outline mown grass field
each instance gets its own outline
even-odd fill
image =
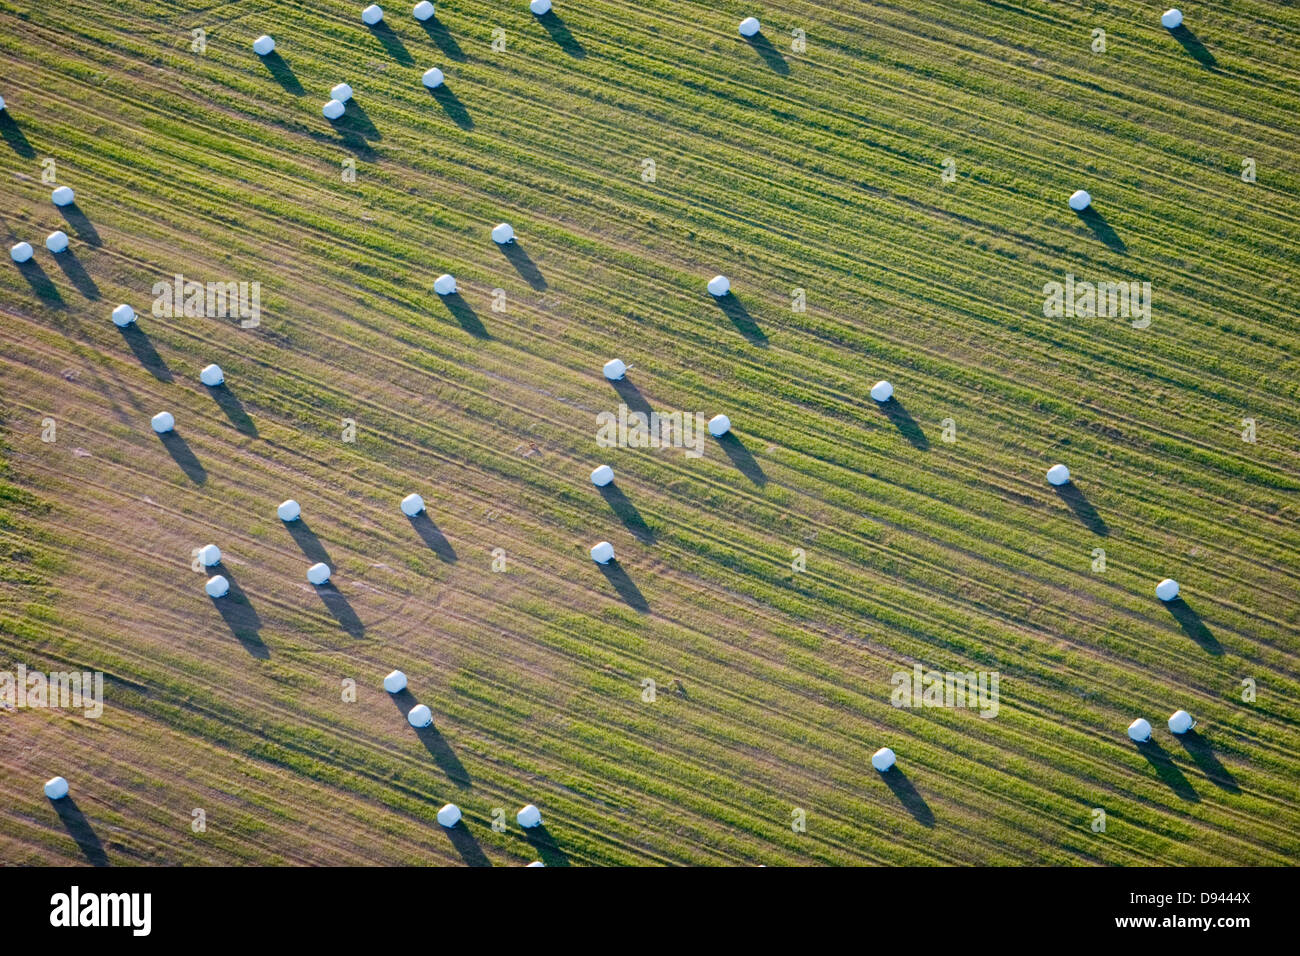
[[[363,27],[357,2],[0,2],[0,59],[9,117],[0,146],[0,228],[38,248],[33,266],[0,268],[0,669],[105,671],[103,718],[50,709],[0,711],[0,862],[486,864],[1293,864],[1300,861],[1300,410],[1300,162],[1300,10],[1243,0],[1183,7],[1195,41],[1170,36],[1154,3],[930,0],[860,3],[557,2],[557,16],[539,22],[525,4],[446,0],[428,30],[401,4],[385,4],[389,33]],[[737,439],[690,458],[679,449],[598,449],[595,416],[624,402],[731,416]],[[891,674],[925,668],[1000,673],[1000,713],[891,707]],[[262,323],[151,315],[152,285],[180,273],[192,280],[261,282]],[[1152,321],[1043,317],[1043,286],[1066,277],[1152,283]],[[434,731],[415,733],[379,683],[396,666],[435,715]],[[236,596],[210,601],[190,550],[219,544]],[[40,784],[66,775],[82,820],[60,820]],[[65,218],[40,176],[47,157],[78,200]],[[1058,496],[1042,475],[1058,459],[1073,470],[1079,497]],[[337,126],[319,112],[340,79],[356,96]],[[1178,707],[1199,719],[1196,742],[1171,737],[1163,722]],[[525,802],[542,808],[547,834],[527,839],[513,816]],[[1152,596],[1163,576],[1180,580],[1186,606],[1175,615]],[[1152,720],[1158,745],[1143,753],[1124,734],[1134,716]],[[599,539],[615,544],[620,570],[604,576],[586,552]],[[302,502],[307,528],[292,535],[274,511],[289,496]],[[316,559],[332,565],[336,590],[316,593],[303,572]],[[430,521],[412,526],[397,505],[412,490],[427,499]],[[721,309],[703,286],[718,271],[730,277],[736,301]],[[433,819],[448,800],[463,808],[466,826],[450,837]],[[182,442],[164,447],[148,419],[170,409]],[[1078,218],[1064,201],[1076,187],[1090,190],[1099,218]],[[108,318],[119,301],[135,306],[139,331],[123,335]],[[215,397],[197,378],[210,361],[225,369],[229,390]],[[622,497],[602,497],[587,476],[609,462]],[[621,390],[599,374],[614,355],[634,366]],[[876,774],[868,758],[881,745],[898,752],[898,772]],[[509,257],[487,235],[502,219],[521,237]],[[462,295],[448,303],[431,291],[438,273],[455,273]],[[883,377],[900,401],[886,414],[866,394]],[[741,40],[736,22],[758,14],[768,45]],[[266,31],[282,59],[268,67],[249,48]],[[64,258],[42,247],[55,227],[72,237]],[[437,96],[419,83],[430,65],[447,73]]]

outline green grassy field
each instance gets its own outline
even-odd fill
[[[547,864],[1293,864],[1300,861],[1300,297],[1294,288],[1300,245],[1300,10],[1243,0],[1183,7],[1191,34],[1163,30],[1157,3],[919,0],[878,3],[563,2],[541,21],[520,1],[447,0],[428,29],[390,3],[384,32],[360,24],[360,3],[0,2],[4,100],[0,228],[38,248],[32,264],[0,268],[0,669],[104,671],[104,716],[54,709],[0,709],[0,862]],[[599,449],[596,416],[623,403],[730,416],[736,436],[692,458],[679,449]],[[1000,712],[890,706],[891,674],[924,668],[1000,674]],[[261,322],[151,314],[152,286],[172,278],[261,283]],[[1044,287],[1066,278],[1151,282],[1151,320],[1044,317]],[[434,730],[417,734],[379,683],[396,666],[434,715]],[[216,542],[237,594],[212,602],[190,552]],[[68,777],[78,812],[61,819],[40,788],[55,773]],[[66,215],[51,204],[46,159],[78,198]],[[337,81],[356,92],[338,125],[320,115]],[[1054,460],[1070,465],[1078,494],[1060,496],[1043,479]],[[513,814],[530,801],[542,809],[547,833],[526,838]],[[1164,720],[1179,707],[1199,719],[1195,741],[1169,735]],[[601,538],[615,544],[619,569],[605,576],[586,553]],[[291,533],[274,511],[289,496],[301,501],[307,528]],[[333,567],[336,590],[315,593],[304,572],[317,559]],[[1172,611],[1152,595],[1162,577],[1178,578],[1186,603]],[[1155,746],[1138,749],[1124,733],[1138,715],[1156,725]],[[413,490],[427,499],[430,520],[412,525],[397,506]],[[614,466],[619,494],[604,497],[587,478],[601,462]],[[465,811],[465,826],[450,836],[433,816],[449,800]],[[209,361],[225,369],[229,390],[214,396],[197,378]],[[722,307],[704,291],[712,274],[728,274],[736,296]],[[123,334],[108,317],[120,301],[135,306],[139,330]],[[1080,218],[1065,204],[1073,189],[1090,190],[1097,215]],[[616,355],[634,367],[617,390],[599,372]],[[262,62],[249,46],[264,31],[277,39],[279,60]],[[898,752],[898,769],[881,776],[868,761],[882,745]],[[163,444],[148,420],[166,408],[180,438]],[[461,296],[447,302],[431,290],[440,272],[456,274]],[[488,235],[502,219],[520,236],[509,256]],[[767,43],[746,43],[735,24],[761,16]],[[867,395],[882,378],[899,399],[884,412]],[[63,257],[42,246],[56,227],[72,238]],[[436,96],[419,83],[431,65],[447,74]]]

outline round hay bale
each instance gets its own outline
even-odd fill
[[[423,22],[428,20],[434,16],[435,10],[435,4],[426,0],[421,0],[413,7],[413,15],[416,20]]]
[[[456,293],[457,289],[457,284],[454,276],[447,274],[441,274],[435,281],[434,286],[434,290],[437,294],[445,296]]]
[[[415,517],[425,510],[425,503],[423,498],[417,493],[412,493],[402,499],[400,506],[403,514],[409,517]]]
[[[1068,201],[1069,207],[1076,212],[1080,212],[1088,208],[1091,204],[1091,199],[1090,195],[1087,191],[1080,189],[1071,194]]]
[[[411,709],[407,716],[408,722],[411,726],[418,729],[430,726],[432,723],[432,716],[430,708],[423,704],[418,704]]]
[[[437,822],[442,826],[449,829],[453,828],[460,822],[462,815],[461,810],[454,804],[449,803],[440,808],[436,815]]]
[[[222,559],[222,555],[220,549],[214,544],[208,544],[199,549],[198,559],[203,567],[212,567],[221,563]]]
[[[599,542],[590,549],[590,555],[593,561],[602,565],[607,564],[614,559],[614,548],[609,542],[605,541]]]
[[[1167,30],[1174,30],[1181,26],[1183,21],[1183,15],[1179,9],[1172,8],[1165,11],[1161,16],[1161,23]]]
[[[209,364],[202,369],[200,373],[200,380],[205,386],[212,387],[216,387],[224,384],[224,374],[222,369],[217,364]]]
[[[608,361],[603,367],[603,373],[606,378],[611,381],[617,381],[623,379],[628,367],[622,360],[616,358]]]
[[[526,829],[540,826],[542,822],[540,811],[535,805],[529,804],[520,809],[517,814],[517,822],[521,827]]]
[[[1142,718],[1137,718],[1128,727],[1127,732],[1130,738],[1136,742],[1143,743],[1147,741],[1151,738],[1152,730],[1150,723],[1146,720]]]
[[[885,772],[892,768],[896,762],[896,755],[890,748],[884,747],[876,751],[873,755],[871,759],[872,766],[879,772]]]
[[[731,428],[731,423],[728,416],[724,414],[718,414],[709,420],[707,427],[710,434],[714,437],[720,437],[728,433]]]
[[[57,206],[64,207],[72,204],[75,200],[75,193],[69,186],[59,186],[52,191],[51,196],[52,202]]]
[[[614,481],[614,473],[612,469],[609,465],[602,465],[591,471],[591,480],[594,485],[598,487],[603,487],[608,485]]]
[[[173,431],[175,424],[174,416],[170,412],[163,411],[154,415],[151,420],[151,426],[155,432],[162,434]]]
[[[1069,470],[1066,465],[1058,463],[1053,465],[1047,470],[1046,475],[1047,481],[1054,486],[1060,486],[1068,483],[1071,479]]]
[[[551,0],[530,0],[529,7],[532,13],[536,16],[543,16],[551,11],[552,7]]]
[[[317,562],[308,568],[307,573],[307,580],[313,585],[319,586],[323,585],[329,581],[331,574],[330,568],[324,562]]]
[[[48,250],[54,254],[59,254],[67,250],[69,246],[69,237],[63,230],[56,230],[47,237],[45,244]]]
[[[742,37],[752,37],[759,33],[761,29],[760,21],[756,18],[751,16],[742,20],[739,25],[739,32]]]
[[[1184,734],[1189,731],[1195,726],[1195,722],[1187,711],[1180,709],[1172,714],[1168,720],[1168,726],[1171,733],[1178,735]]]
[[[322,108],[322,113],[324,117],[331,121],[339,119],[344,115],[345,109],[344,104],[334,99],[330,99]]]
[[[719,298],[727,295],[730,291],[730,283],[728,278],[722,275],[715,275],[707,284],[708,292],[714,296]]]
[[[14,262],[21,264],[31,260],[34,254],[33,249],[30,243],[24,241],[16,244],[11,247],[11,257]]]
[[[1178,582],[1169,578],[1161,580],[1156,586],[1155,591],[1157,597],[1162,601],[1166,602],[1174,600],[1178,597],[1180,589]]]
[[[127,304],[120,304],[113,309],[111,314],[114,324],[120,327],[125,327],[135,322],[136,318],[135,312],[131,306]]]
[[[383,678],[383,687],[385,691],[391,694],[396,694],[401,692],[407,688],[408,682],[406,675],[401,670],[394,670]]]
[[[225,576],[219,574],[209,578],[205,585],[205,590],[208,596],[214,599],[224,597],[229,593],[230,587],[229,582]]]
[[[65,778],[61,776],[57,776],[44,783],[44,792],[47,797],[52,800],[57,800],[65,798],[69,791],[69,785]]]
[[[275,51],[275,40],[271,36],[263,34],[254,40],[252,47],[256,55],[265,57]]]
[[[426,88],[433,89],[437,88],[443,85],[444,81],[444,74],[442,70],[436,67],[432,67],[422,75],[422,83]]]
[[[883,403],[889,401],[893,396],[894,390],[892,384],[887,381],[882,380],[874,384],[871,388],[869,393],[871,398],[879,403]]]
[[[493,241],[499,244],[507,244],[515,241],[515,234],[512,226],[508,223],[502,222],[495,226],[492,230],[491,234]]]
[[[383,12],[381,7],[376,4],[372,4],[363,9],[361,16],[362,22],[369,26],[377,25],[383,18]]]
[[[287,499],[277,507],[277,514],[280,519],[285,522],[291,522],[299,519],[301,512],[300,504],[295,499]]]

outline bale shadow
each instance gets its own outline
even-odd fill
[[[276,81],[280,84],[285,91],[295,96],[303,95],[306,91],[290,67],[277,51],[273,51],[268,55],[261,57],[263,63]]]
[[[452,545],[437,527],[426,510],[415,516],[407,518],[412,527],[430,549],[443,561],[449,563],[457,561],[458,557]]]
[[[570,867],[569,857],[560,848],[553,835],[549,832],[544,824],[539,824],[534,827],[524,829],[524,835],[546,867]]]
[[[1071,509],[1079,520],[1091,531],[1100,536],[1108,536],[1109,532],[1108,526],[1082,492],[1071,480],[1064,485],[1053,487],[1063,502]]]
[[[364,636],[365,627],[346,598],[331,581],[324,584],[315,586],[317,593],[327,608],[334,616],[343,630],[350,636],[358,639]]]
[[[526,251],[515,241],[499,245],[502,252],[519,274],[535,290],[545,290],[548,286],[546,281]]]
[[[565,52],[577,59],[585,58],[586,52],[583,46],[572,34],[561,17],[552,10],[541,16],[536,18],[548,32],[554,42]]]
[[[235,637],[249,654],[257,659],[264,660],[270,658],[269,650],[261,638],[259,633],[262,623],[259,615],[238,583],[230,572],[223,565],[222,573],[229,583],[229,593],[223,597],[210,599]]]
[[[55,260],[65,275],[82,295],[89,300],[98,300],[100,295],[97,285],[86,271],[73,251],[69,248],[63,252],[55,255]]]
[[[55,800],[50,801],[63,825],[91,866],[101,867],[110,865],[106,852],[101,841],[71,795]]]
[[[56,308],[66,307],[66,302],[58,290],[38,262],[33,258],[24,263],[16,264],[18,270],[29,284],[36,295],[42,300]]]
[[[299,547],[307,558],[314,563],[325,563],[333,568],[333,563],[327,550],[307,524],[306,520],[301,517],[290,522],[282,522]]]
[[[75,201],[69,205],[58,207],[67,224],[72,228],[80,239],[89,245],[97,247],[102,245],[102,240],[96,229]]]
[[[344,114],[337,119],[329,121],[336,131],[343,135],[346,142],[350,137],[354,140],[360,139],[365,149],[369,148],[365,141],[383,138],[364,109],[353,97],[346,102]]]
[[[165,382],[173,382],[173,376],[165,361],[156,350],[147,334],[139,327],[138,323],[134,322],[124,327],[119,327],[120,334],[142,366],[159,380]]]
[[[751,37],[744,38],[751,47],[765,62],[774,72],[783,75],[788,75],[791,69],[784,57],[761,32]]]
[[[483,852],[477,840],[468,829],[463,819],[450,829],[443,828],[465,864],[471,867],[491,867],[492,863]]]
[[[1209,742],[1193,729],[1177,736],[1189,754],[1211,782],[1225,791],[1236,794],[1242,792],[1234,776],[1227,770],[1214,753]]]
[[[1181,25],[1170,32],[1173,37],[1180,43],[1186,52],[1205,68],[1212,70],[1217,69],[1217,59],[1186,26]]]
[[[454,61],[462,62],[467,58],[459,45],[435,14],[422,24],[426,32],[446,57]]]
[[[1220,656],[1224,653],[1222,646],[1213,635],[1197,613],[1180,597],[1165,603],[1167,608],[1186,634],[1208,653],[1214,656]]]
[[[615,590],[623,601],[630,607],[639,612],[645,613],[649,611],[648,603],[642,593],[616,559],[611,559],[608,563],[598,566],[607,581]]]
[[[0,112],[0,134],[9,146],[21,157],[30,159],[35,157],[35,151],[7,109]]]
[[[491,335],[481,321],[475,311],[462,296],[458,291],[447,295],[440,296],[449,311],[464,331],[479,339],[492,339]]]
[[[461,788],[468,788],[471,784],[471,776],[433,724],[423,728],[412,728],[442,771],[446,774],[451,781]],[[404,720],[419,702],[406,688],[398,693],[390,695]]]
[[[238,397],[224,383],[217,386],[207,386],[209,393],[237,430],[242,433],[254,437],[258,437],[258,431],[256,425],[247,413]]]
[[[1179,797],[1190,802],[1199,802],[1200,797],[1166,752],[1153,739],[1143,743],[1135,743],[1136,748],[1150,763],[1164,783]]]
[[[920,450],[926,450],[930,449],[930,443],[920,426],[897,398],[892,396],[888,401],[875,403],[882,414],[884,414],[905,438],[915,447]]]
[[[381,44],[389,55],[401,65],[409,66],[414,64],[414,60],[402,41],[392,29],[386,20],[382,20],[375,24],[368,26],[369,31]]]
[[[628,531],[644,544],[654,544],[655,536],[636,507],[613,482],[597,489]]]
[[[891,769],[881,775],[894,794],[917,822],[926,827],[934,827],[936,818],[927,803],[901,769],[895,764]]]
[[[743,443],[734,433],[730,431],[717,439],[717,443],[727,455],[735,467],[747,478],[756,485],[761,486],[766,485],[767,479],[761,467]]]
[[[1104,217],[1091,206],[1076,213],[1080,220],[1091,229],[1095,236],[1108,247],[1114,251],[1125,254],[1127,247],[1123,240],[1107,222]]]
[[[729,318],[744,337],[752,344],[762,347],[766,347],[768,343],[768,337],[752,318],[746,308],[732,292],[720,297],[715,296],[714,300],[719,307]]]
[[[205,484],[207,478],[207,474],[205,469],[194,454],[183,437],[174,430],[158,435],[162,443],[176,463],[190,480],[199,485]]]
[[[630,412],[640,413],[647,417],[647,423],[653,410],[647,399],[643,396],[638,387],[625,377],[610,383]]]
[[[474,122],[465,107],[453,91],[445,83],[429,91],[431,96],[436,100],[447,115],[457,126],[464,130],[471,130],[474,126]]]

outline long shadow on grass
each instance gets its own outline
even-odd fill
[[[412,728],[437,764],[453,783],[462,788],[468,788],[471,784],[471,779],[466,769],[456,756],[434,725],[423,728]],[[418,701],[409,691],[405,689],[398,693],[390,695],[405,720]]]
[[[289,533],[309,560],[314,563],[325,563],[333,568],[333,563],[327,550],[320,541],[316,534],[310,529],[305,519],[301,517],[289,522],[282,522]]]
[[[89,245],[97,247],[102,245],[102,240],[96,229],[75,201],[69,205],[58,207],[66,222],[80,239]]]
[[[276,81],[290,94],[296,96],[303,95],[306,91],[288,64],[275,50],[268,55],[261,57],[263,63]]]
[[[933,827],[935,823],[935,816],[926,802],[909,779],[896,764],[891,769],[881,775],[884,780],[904,807],[914,818],[917,822],[927,827]]]
[[[175,462],[189,479],[199,486],[207,482],[207,473],[183,437],[174,430],[159,435],[160,440]]]
[[[1080,220],[1091,229],[1095,236],[1109,248],[1116,252],[1123,253],[1127,252],[1126,244],[1100,213],[1090,206],[1084,210],[1077,213]]]
[[[519,274],[535,290],[544,290],[548,287],[546,281],[528,254],[516,240],[499,246],[502,252]]]
[[[586,52],[583,46],[572,34],[561,17],[552,10],[537,18],[550,35],[553,41],[565,52],[577,59],[585,58]]]
[[[913,446],[920,450],[926,450],[930,449],[930,444],[921,427],[896,397],[891,397],[888,401],[876,403],[878,408]]]
[[[734,433],[729,431],[717,439],[717,443],[727,455],[735,467],[749,480],[760,487],[766,484],[767,480],[766,476],[759,464],[740,439]]]
[[[1190,802],[1199,802],[1199,796],[1183,774],[1164,750],[1153,739],[1143,743],[1135,744],[1136,748],[1150,763],[1164,783],[1179,797]]]
[[[436,100],[447,115],[457,126],[464,130],[471,130],[474,126],[474,121],[458,97],[445,83],[430,90],[430,95]]]
[[[639,540],[647,544],[654,544],[655,536],[636,507],[616,485],[612,483],[598,488],[601,495],[627,529]]]
[[[477,840],[468,829],[463,819],[454,827],[445,829],[448,837],[466,865],[472,867],[491,867],[492,863],[483,852]]]
[[[440,296],[448,310],[466,332],[479,339],[491,339],[492,337],[479,318],[475,311],[462,296],[458,291],[447,295]]]
[[[610,383],[619,396],[623,404],[627,406],[630,413],[639,413],[645,415],[648,421],[653,410],[647,399],[643,396],[638,387],[628,379],[624,378]]]
[[[68,249],[54,256],[55,260],[65,275],[85,298],[93,301],[101,298],[97,285],[86,271],[72,249]]]
[[[1235,778],[1218,759],[1208,741],[1192,729],[1178,736],[1178,738],[1192,758],[1212,783],[1224,790],[1235,794],[1241,792]]]
[[[1222,646],[1213,635],[1197,613],[1181,598],[1164,603],[1167,608],[1186,634],[1208,653],[1215,656],[1220,656],[1224,653]]]
[[[778,51],[764,35],[760,32],[751,37],[745,38],[748,43],[773,71],[782,75],[788,75],[790,71],[789,65],[782,54]]]
[[[1109,532],[1108,526],[1088,500],[1081,490],[1071,481],[1061,486],[1055,486],[1055,491],[1064,503],[1068,505],[1081,522],[1091,531],[1100,536],[1107,536]]]
[[[412,527],[425,543],[442,561],[450,563],[457,561],[458,557],[452,545],[435,524],[426,510],[408,519]]]
[[[59,799],[50,801],[63,825],[91,866],[101,867],[110,865],[106,852],[101,841],[73,798],[69,795]]]
[[[237,430],[242,433],[257,438],[258,432],[256,425],[246,412],[240,400],[229,388],[226,383],[213,387],[207,387],[211,396]]]
[[[540,860],[548,867],[569,867],[570,861],[566,854],[561,850],[553,836],[547,829],[543,823],[533,827],[524,829],[524,836],[537,853]]]
[[[1180,43],[1186,52],[1205,68],[1212,70],[1217,69],[1217,60],[1213,55],[1191,31],[1181,25],[1170,32],[1173,37]]]
[[[367,26],[370,32],[384,47],[386,52],[401,65],[409,66],[414,64],[414,59],[400,39],[384,19],[375,24]]]
[[[354,98],[347,101],[344,114],[337,119],[330,121],[334,129],[344,136],[346,142],[350,137],[354,140],[359,139],[363,141],[383,138],[364,109]]]
[[[649,606],[643,594],[616,559],[611,559],[608,563],[598,565],[601,572],[623,601],[634,610],[644,613],[649,611]]]
[[[461,47],[435,15],[422,23],[427,34],[437,45],[445,56],[454,61],[463,62],[466,58]]]
[[[728,317],[744,337],[752,344],[762,347],[766,347],[768,343],[768,338],[751,316],[749,312],[734,293],[729,293],[723,296],[714,297],[716,304]]]
[[[154,347],[149,337],[135,321],[124,327],[119,327],[119,331],[123,339],[142,366],[159,380],[165,382],[173,382],[173,376],[167,364]]]
[[[66,302],[58,290],[40,265],[34,258],[24,263],[18,264],[17,269],[31,287],[34,293],[43,301],[56,308],[66,308]]]
[[[358,639],[364,636],[364,625],[346,598],[333,583],[328,582],[324,584],[316,586],[317,593],[327,608],[334,616],[343,630],[350,636]]]
[[[17,124],[9,114],[8,110],[0,111],[0,134],[9,146],[20,156],[24,158],[34,158],[36,154],[29,142]]]
[[[229,583],[229,592],[224,597],[211,599],[213,605],[218,611],[233,635],[250,655],[258,659],[264,660],[269,658],[270,651],[260,637],[261,619],[244,592],[230,571],[223,566],[221,571]]]

